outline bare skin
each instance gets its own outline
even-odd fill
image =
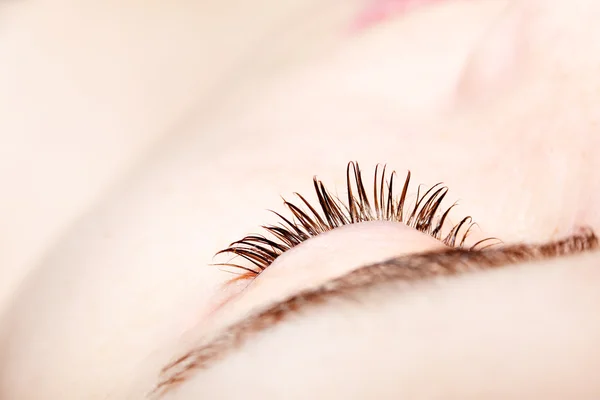
[[[61,47],[66,57],[88,68],[73,87],[49,110],[35,102],[40,122],[3,119],[2,139],[10,143],[29,134],[5,162],[24,175],[6,173],[8,204],[2,235],[11,238],[2,262],[8,276],[3,302],[0,380],[0,398],[141,399],[151,390],[162,367],[209,332],[249,310],[328,278],[332,271],[349,271],[357,257],[374,262],[389,254],[355,245],[340,253],[328,267],[305,276],[301,270],[322,256],[314,239],[266,271],[243,306],[216,307],[244,285],[221,286],[232,277],[209,265],[215,252],[272,219],[265,208],[281,209],[278,196],[310,192],[315,173],[333,188],[343,189],[345,162],[356,159],[369,168],[382,161],[401,173],[410,168],[415,183],[447,183],[453,200],[461,199],[453,218],[473,215],[483,234],[508,241],[544,241],[566,235],[582,224],[600,231],[597,119],[600,56],[597,23],[600,7],[591,1],[557,2],[539,0],[530,2],[491,1],[439,3],[356,34],[344,32],[360,5],[332,1],[324,9],[307,2],[269,4],[266,20],[257,21],[246,15],[265,15],[256,4],[240,20],[217,8],[195,13],[183,3],[179,12],[207,31],[186,31],[177,17],[167,23],[178,44],[129,54],[130,42],[107,39],[99,53],[123,62],[104,82],[91,78],[105,65],[80,58],[79,46]],[[600,390],[593,373],[600,365],[600,322],[596,314],[600,285],[597,252],[571,258],[416,286],[402,296],[386,291],[369,293],[364,306],[333,304],[274,330],[210,370],[199,374],[168,398],[303,398],[316,393],[323,398],[553,398],[598,398]],[[42,14],[44,5],[13,6],[4,50],[29,43],[16,34]],[[78,149],[62,157],[48,148],[29,148],[42,127],[61,134]],[[56,93],[61,83],[42,77],[39,84],[15,83],[10,93]],[[412,237],[383,237],[357,224],[350,233],[353,243],[392,240],[411,244]],[[93,23],[82,29],[73,14],[60,23],[68,31],[93,32]],[[83,82],[98,92],[98,102],[82,108]],[[49,177],[55,177],[45,202],[25,203],[48,184]],[[5,96],[1,107],[12,115],[26,106]],[[171,6],[161,5],[153,16],[178,15]],[[177,58],[162,70],[156,67],[171,51]],[[40,170],[32,177],[24,172],[33,159]],[[155,32],[156,23],[140,26],[141,32]],[[233,25],[246,34],[230,38]],[[131,21],[143,10],[131,6]],[[94,179],[88,179],[85,168],[97,171]],[[52,31],[50,22],[36,29]],[[269,380],[250,379],[271,373]],[[107,19],[117,15],[106,6]],[[132,30],[121,36],[134,41]],[[144,66],[147,76],[131,65]],[[258,42],[261,50],[247,53]],[[327,240],[345,242],[332,234]]]

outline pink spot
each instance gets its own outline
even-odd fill
[[[439,1],[441,0],[368,0],[369,4],[364,8],[353,23],[351,27],[352,30],[359,30],[367,28],[375,24],[396,16],[401,15],[416,8]]]

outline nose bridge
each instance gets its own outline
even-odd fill
[[[551,57],[559,65],[579,63],[585,60],[590,60],[590,50],[595,49],[600,50],[600,26],[596,23],[600,18],[600,2],[588,0],[558,1],[535,0],[523,2],[515,2],[512,12],[521,14],[525,25],[523,40],[529,42],[531,48],[537,49],[536,55],[543,54],[547,57]],[[591,58],[597,61],[600,55],[597,51],[598,56]]]

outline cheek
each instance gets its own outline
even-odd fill
[[[495,190],[500,203],[512,204],[511,197],[520,196],[519,204],[503,223],[513,224],[515,220],[527,220],[526,225],[543,234],[526,238],[538,240],[567,231],[578,225],[590,225],[596,229],[600,229],[600,214],[598,210],[600,187],[598,176],[600,165],[595,149],[600,148],[600,136],[596,134],[600,121],[600,113],[597,106],[600,102],[600,79],[597,72],[600,61],[598,27],[587,19],[599,15],[598,5],[583,0],[572,3],[563,3],[539,1],[514,3],[505,10],[470,54],[455,92],[448,119],[436,128],[458,141],[469,140],[471,146],[477,146],[477,153],[469,156],[471,162],[486,173],[480,176],[470,175],[473,184]],[[488,206],[490,202],[478,202],[474,207]]]
[[[597,88],[598,76],[594,73],[600,60],[598,49],[600,45],[599,34],[600,30],[593,21],[600,16],[600,6],[588,0],[580,0],[568,3],[560,2],[540,1],[512,2],[501,11],[469,55],[458,89],[459,98],[464,97],[475,107],[484,100],[492,102],[517,89],[522,86],[530,86],[536,82],[543,82],[550,87],[562,87],[562,97],[570,94],[563,91],[566,87],[585,82],[585,86],[593,85]]]

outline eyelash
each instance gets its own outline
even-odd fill
[[[268,238],[262,235],[249,235],[230,244],[227,248],[216,253],[239,256],[253,264],[256,269],[233,263],[218,263],[217,266],[228,266],[243,270],[242,277],[250,277],[259,275],[283,253],[311,238],[344,225],[370,221],[386,221],[399,222],[427,234],[451,247],[462,248],[468,235],[475,224],[470,216],[464,218],[450,229],[446,236],[442,237],[442,230],[450,211],[457,204],[455,203],[440,213],[441,204],[449,189],[441,183],[436,184],[421,195],[421,186],[417,190],[416,201],[410,212],[406,212],[406,198],[411,176],[410,170],[407,174],[399,197],[394,195],[395,171],[387,176],[385,164],[381,169],[378,164],[375,169],[373,188],[373,206],[369,201],[358,162],[349,162],[346,173],[348,200],[347,205],[339,198],[331,195],[322,182],[315,177],[313,181],[322,215],[301,194],[295,193],[306,210],[284,199],[284,205],[292,215],[291,219],[271,210],[280,220],[279,225],[265,225],[261,227],[274,238]],[[495,238],[486,238],[475,243],[469,250],[482,250],[481,245]]]

